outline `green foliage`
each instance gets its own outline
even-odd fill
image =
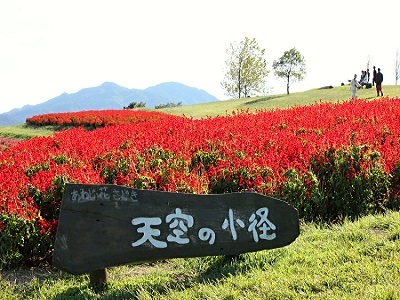
[[[193,154],[190,169],[200,168],[200,172],[202,169],[207,170],[211,166],[216,166],[217,161],[222,158],[221,153],[221,152],[217,150],[203,151],[199,150]]]
[[[385,201],[385,205],[388,209],[395,210],[400,210],[400,162],[397,162],[394,167],[390,175],[390,193],[388,198],[386,202]]]
[[[391,176],[384,172],[379,161],[379,153],[369,151],[368,146],[354,146],[349,149],[327,150],[318,157],[313,157],[311,161],[312,169],[307,173],[300,174],[297,170],[288,169],[285,174],[287,181],[282,185],[281,196],[298,209],[301,219],[319,221],[340,221],[346,218],[354,219],[366,214],[380,212],[388,208],[388,200]]]
[[[138,167],[144,172],[137,172],[132,179],[132,185],[137,188],[150,189],[148,188],[160,190],[160,186],[166,186],[170,185],[174,187],[173,190],[180,192],[192,192],[181,180],[185,180],[185,177],[188,175],[185,170],[187,169],[187,163],[173,152],[154,145],[147,150],[143,155],[137,157],[138,161]],[[155,174],[155,176],[147,175],[148,174]]]
[[[306,73],[305,60],[299,51],[293,48],[288,51],[285,51],[283,55],[277,60],[273,61],[273,66],[274,72],[276,76],[285,80],[287,85],[287,94],[289,94],[289,89],[292,84],[297,81],[301,81],[304,77]]]
[[[100,169],[100,175],[104,180],[104,184],[116,184],[118,180],[118,175],[125,176],[130,172],[129,166],[130,162],[129,158],[126,158],[122,155],[116,155],[112,152],[101,155],[96,156],[95,169]],[[119,147],[122,149],[127,146],[125,142],[124,144]],[[121,151],[117,150],[119,152]]]
[[[43,170],[48,170],[50,167],[48,162],[44,162],[37,165],[33,165],[25,169],[25,175],[30,178],[31,177],[36,173]]]
[[[15,216],[10,214],[2,213],[0,216],[0,264],[1,269],[14,268],[21,266],[37,265],[40,261],[50,257],[49,244],[52,245],[51,235],[44,230],[41,225],[41,220],[28,220],[24,218]]]
[[[284,174],[286,180],[282,185],[280,193],[278,197],[286,201],[298,209],[300,218],[306,220],[314,220],[325,214],[325,208],[321,204],[321,193],[319,189],[317,177],[311,172],[307,174],[306,173],[300,174],[297,170],[289,169]]]
[[[226,70],[223,82],[221,84],[225,90],[226,94],[234,98],[250,97],[256,93],[260,93],[264,94],[266,78],[268,75],[267,64],[264,57],[265,49],[261,49],[255,39],[256,38],[250,39],[246,36],[245,39],[238,44],[231,44],[227,51],[228,58],[226,61]]]
[[[64,176],[54,177],[51,190],[45,194],[32,186],[28,186],[28,196],[33,202],[36,207],[41,207],[41,214],[38,218],[34,219],[23,217],[19,217],[9,213],[2,212],[0,215],[0,268],[17,268],[21,266],[36,266],[43,263],[47,263],[51,256],[51,250],[53,247],[55,233],[59,212],[59,208],[65,184],[69,179]]]
[[[128,109],[143,108],[147,105],[146,104],[145,102],[138,102],[140,103],[135,102],[131,102],[127,107],[124,107],[124,109]]]
[[[176,103],[169,102],[171,103],[164,104],[160,104],[156,106],[155,105],[155,109],[168,108],[173,107],[177,107],[182,106],[182,102],[179,102],[175,104]]]

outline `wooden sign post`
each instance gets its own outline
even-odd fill
[[[89,273],[92,284],[101,285],[106,283],[106,268],[131,263],[138,263],[173,258],[196,257],[218,255],[233,255],[286,246],[295,240],[299,234],[299,222],[297,210],[285,202],[255,193],[240,193],[201,195],[132,189],[127,187],[114,185],[96,185],[66,184],[60,214],[53,255],[53,264],[58,268],[73,274]]]

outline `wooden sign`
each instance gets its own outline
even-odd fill
[[[202,195],[131,189],[123,186],[109,185],[94,185],[66,184],[62,202],[53,256],[53,265],[72,274],[91,273],[108,267],[132,263],[138,263],[173,258],[225,255],[233,255],[286,246],[295,240],[299,234],[299,222],[297,210],[285,202],[255,193],[241,193]]]

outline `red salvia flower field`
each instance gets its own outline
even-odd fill
[[[33,240],[31,247],[15,238],[9,245],[8,257],[12,251],[22,253],[20,257],[12,257],[15,261],[44,255],[51,247],[57,225],[58,211],[65,182],[102,184],[109,183],[129,186],[134,188],[195,193],[257,192],[282,198],[297,207],[301,217],[331,220],[347,216],[353,216],[386,208],[399,209],[400,173],[398,165],[400,148],[400,98],[383,98],[372,101],[358,101],[338,103],[317,103],[313,105],[282,110],[250,112],[246,111],[234,112],[230,115],[196,120],[190,118],[145,111],[94,111],[36,116],[26,121],[40,125],[65,125],[103,127],[92,131],[76,128],[58,132],[50,137],[39,137],[18,143],[0,152],[0,236],[4,236],[17,228],[20,235],[28,231],[38,239],[45,238],[40,243],[49,247],[42,249],[35,248],[39,241]],[[336,203],[339,197],[345,197],[343,207]],[[348,190],[347,194],[336,194]]]
[[[114,125],[118,124],[119,125],[131,123],[137,123],[147,121],[154,121],[166,117],[167,115],[161,112],[153,112],[149,114],[143,113],[139,113],[134,110],[92,110],[88,111],[83,111],[71,113],[53,113],[34,116],[25,120],[29,124],[41,126],[49,125],[76,126],[94,127],[94,128]]]

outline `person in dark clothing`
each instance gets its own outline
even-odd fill
[[[376,85],[377,95],[379,98],[379,95],[383,96],[382,87],[383,78],[383,74],[381,72],[379,67],[378,70],[378,71],[376,75],[375,81]]]
[[[376,68],[377,67],[373,66],[373,76],[372,85],[374,86],[376,82],[376,75],[377,71],[376,73]]]

